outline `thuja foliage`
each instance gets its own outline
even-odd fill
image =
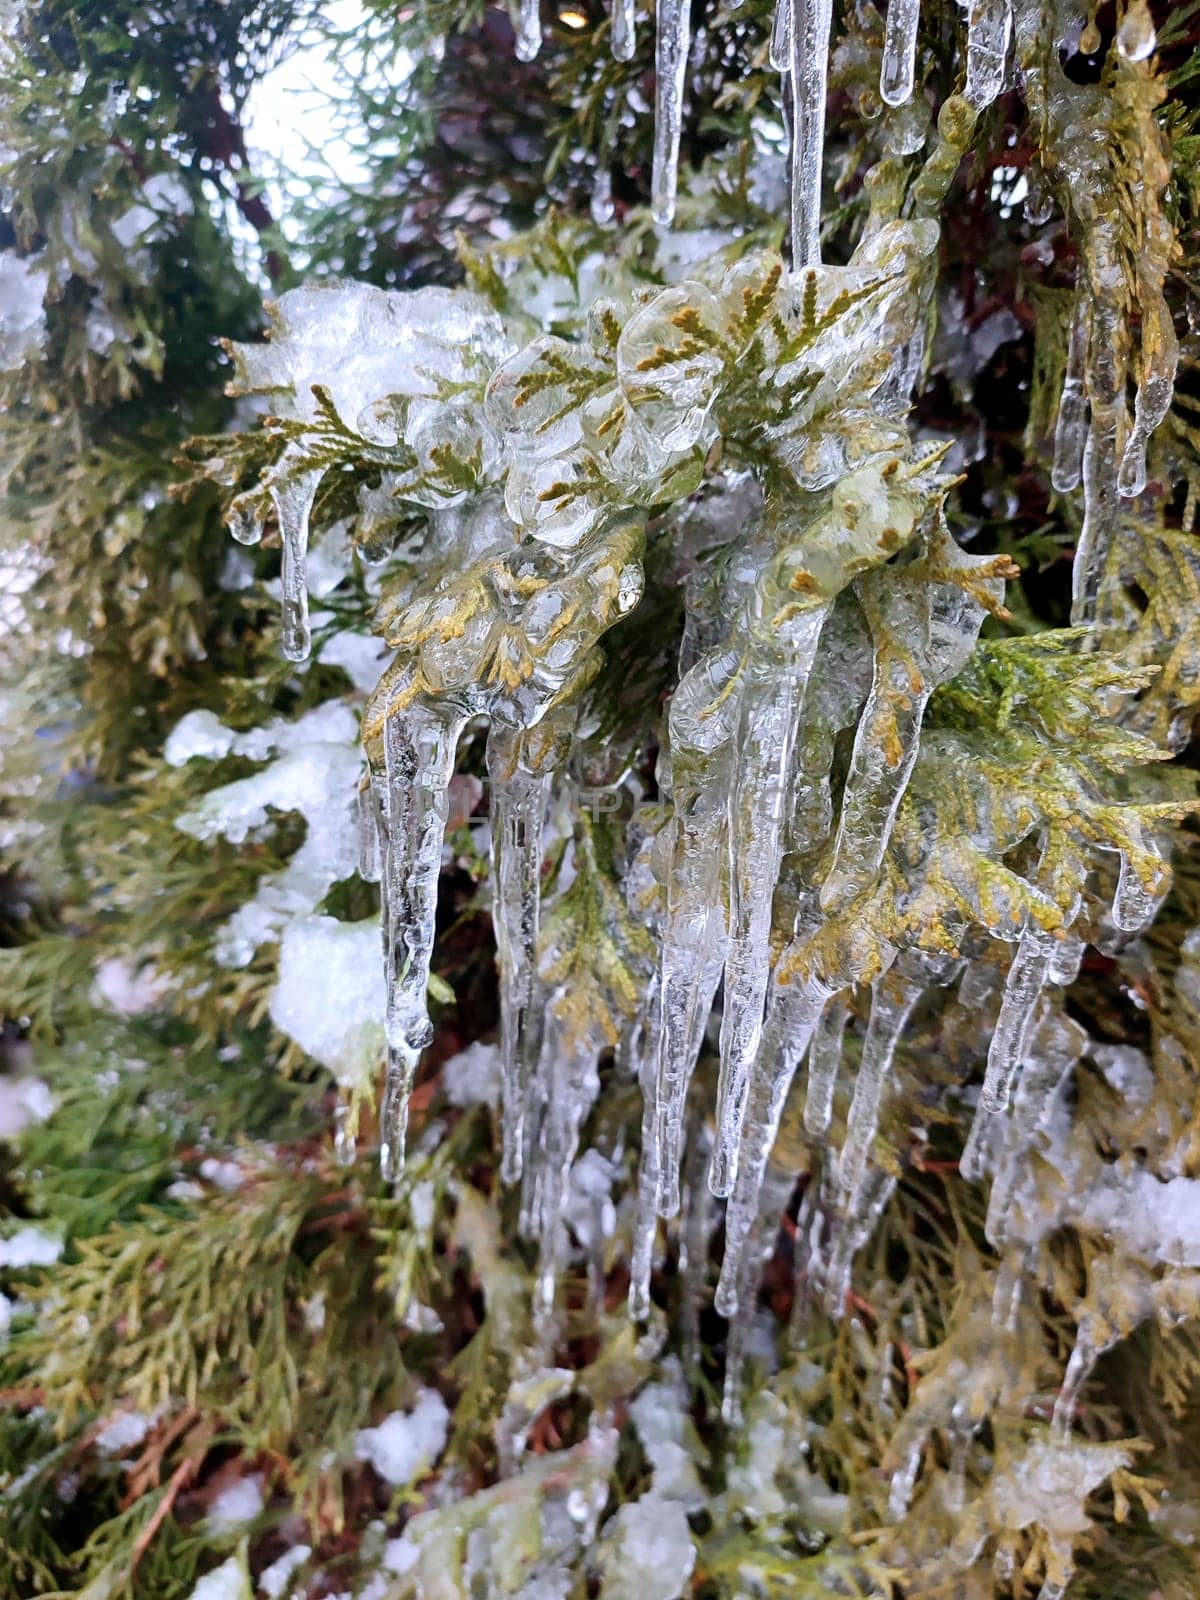
[[[4,661],[0,1273],[0,1597],[437,1597],[1187,1597],[1197,1592],[1200,952],[1193,729],[1200,696],[1197,339],[1200,8],[1018,0],[710,5],[373,5],[356,18],[301,3],[63,5],[8,5],[0,98],[0,655]],[[272,174],[245,133],[256,84],[317,38],[331,143]]]

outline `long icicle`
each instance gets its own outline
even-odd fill
[[[522,732],[493,722],[487,742],[492,850],[493,916],[500,984],[502,1083],[502,1180],[510,1184],[521,1176],[526,1099],[532,1066],[529,1022],[535,987],[539,924],[543,818],[550,784],[547,774],[531,772],[522,762]]]
[[[720,1038],[721,1058],[711,1182],[714,1194],[727,1196],[734,1182],[738,1143],[748,1084],[761,1036],[763,1011],[769,979],[769,939],[773,899],[783,853],[783,837],[796,730],[806,686],[829,607],[817,607],[804,616],[785,659],[769,658],[766,678],[746,686],[730,821],[731,927],[725,969],[724,1006]]]
[[[832,0],[792,0],[792,117],[790,165],[792,270],[821,264],[820,229],[825,112]]]
[[[665,911],[661,927],[659,1060],[655,1088],[660,1214],[673,1217],[679,1206],[679,1167],[683,1107],[724,963],[727,934],[723,909],[721,880],[725,851],[725,794],[730,782],[730,756],[723,739],[712,751],[697,751],[690,736],[701,724],[695,701],[707,704],[712,681],[701,663],[682,680],[670,707],[672,817]],[[691,745],[686,761],[680,752]]]
[[[1027,919],[1008,973],[999,1015],[990,1045],[980,1105],[985,1113],[1005,1110],[1022,1062],[1028,1034],[1039,998],[1048,979],[1050,962],[1055,942],[1054,937]]]
[[[832,1000],[822,1016],[810,1046],[804,1113],[804,1124],[808,1132],[819,1135],[829,1128],[838,1071],[841,1063],[845,1031],[850,1013],[848,1001],[845,995],[839,995]]]
[[[386,1181],[395,1181],[403,1165],[409,1095],[420,1055],[433,1035],[427,1008],[427,993],[434,939],[438,883],[456,749],[466,715],[458,708],[442,709],[417,702],[387,717],[383,731],[385,797],[381,808],[386,824],[382,885],[387,1011],[388,1069],[381,1123],[381,1165]]]
[[[282,478],[272,484],[270,491],[278,522],[282,553],[281,583],[282,595],[281,617],[282,651],[287,659],[298,662],[307,659],[311,646],[309,625],[306,562],[311,509],[325,469]],[[281,473],[287,466],[286,454],[280,464]]]
[[[1103,233],[1093,241],[1095,260],[1089,264],[1088,278],[1091,290],[1090,328],[1086,367],[1091,419],[1083,456],[1084,517],[1073,565],[1071,625],[1084,626],[1092,622],[1102,574],[1115,529],[1119,497],[1118,488],[1121,435],[1125,420],[1125,369],[1120,354],[1121,304],[1116,286],[1122,281],[1121,265],[1113,242]]]
[[[684,92],[691,36],[690,0],[658,0],[656,26],[656,100],[651,193],[653,217],[664,227],[672,222],[675,215]]]
[[[1168,311],[1160,298],[1148,298],[1142,306],[1141,380],[1135,396],[1134,421],[1120,463],[1118,487],[1122,497],[1135,497],[1145,490],[1147,466],[1146,458],[1149,439],[1165,418],[1171,407],[1179,353],[1177,338]]]
[[[630,1265],[629,1312],[634,1321],[644,1321],[650,1314],[650,1282],[658,1224],[658,1206],[660,1183],[656,1096],[661,1015],[658,981],[657,976],[651,980],[652,991],[649,997],[638,1073],[642,1091],[641,1144]]]
[[[725,1251],[714,1303],[719,1313],[729,1318],[736,1313],[742,1260],[747,1238],[758,1213],[760,1191],[796,1069],[803,1058],[823,1010],[834,990],[818,979],[775,985],[763,1044],[762,1057],[750,1085],[749,1101],[742,1125],[735,1184],[727,1206]]]
[[[897,967],[877,979],[873,987],[870,1011],[851,1103],[848,1114],[845,1140],[838,1167],[839,1182],[844,1195],[852,1195],[860,1185],[877,1130],[884,1088],[901,1035],[926,986],[925,977],[913,975],[907,968]]]
[[[1088,335],[1086,296],[1078,289],[1072,315],[1063,388],[1056,418],[1051,482],[1056,491],[1067,494],[1078,487],[1082,473],[1083,456],[1087,435],[1087,405],[1084,382]]]

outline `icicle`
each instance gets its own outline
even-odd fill
[[[375,798],[368,778],[366,782],[360,783],[357,796],[358,816],[359,875],[367,882],[379,882],[381,869],[380,831]]]
[[[1010,0],[972,0],[968,23],[967,64],[964,97],[977,111],[981,111],[996,99],[1004,87],[1006,61],[1012,26],[1012,12]]]
[[[340,1088],[334,1112],[334,1157],[337,1164],[343,1167],[352,1165],[356,1157],[357,1116],[350,1096],[346,1088]]]
[[[1156,46],[1156,32],[1149,8],[1145,0],[1131,0],[1117,29],[1116,40],[1118,51],[1122,58],[1129,62],[1139,62],[1149,58]]]
[[[1150,438],[1166,417],[1171,407],[1178,357],[1178,344],[1170,316],[1161,299],[1147,300],[1142,311],[1142,378],[1135,397],[1134,422],[1121,459],[1118,482],[1119,493],[1126,498],[1142,494],[1146,484],[1146,454]]]
[[[560,992],[549,1001],[536,1074],[543,1091],[540,1120],[532,1138],[527,1139],[523,1197],[524,1229],[539,1239],[540,1249],[534,1292],[535,1314],[543,1326],[553,1314],[558,1281],[566,1252],[565,1212],[571,1167],[578,1151],[581,1124],[600,1087],[596,1063],[605,1041],[586,1027],[578,1033],[566,1026],[560,1014],[565,998]]]
[[[658,1071],[659,1036],[661,1013],[658,1000],[658,980],[653,979],[639,1071],[642,1093],[641,1142],[630,1265],[629,1312],[634,1321],[645,1321],[650,1313],[650,1280],[658,1228],[659,1170],[659,1150],[657,1133],[658,1111],[655,1094]]]
[[[1027,192],[1023,205],[1023,213],[1025,220],[1035,227],[1043,226],[1051,220],[1054,212],[1054,198],[1044,170],[1039,162],[1031,159],[1026,169]]]
[[[272,484],[270,492],[276,511],[282,548],[282,650],[287,659],[300,662],[308,657],[311,643],[308,621],[308,599],[306,575],[306,558],[311,508],[323,473],[323,469],[303,473]]]
[[[742,1126],[735,1184],[727,1207],[725,1252],[715,1299],[716,1310],[728,1318],[737,1311],[739,1277],[747,1238],[758,1212],[760,1191],[793,1078],[833,988],[817,979],[775,985],[761,1059],[751,1081],[748,1105]]]
[[[598,164],[592,189],[590,203],[590,210],[593,221],[599,226],[604,226],[612,221],[615,211],[612,190],[612,174],[611,167],[607,159],[602,159]]]
[[[846,1135],[838,1166],[838,1179],[844,1195],[852,1195],[860,1186],[877,1130],[883,1090],[904,1028],[925,988],[924,976],[916,976],[898,967],[878,978],[872,988],[871,1007],[847,1122]]]
[[[699,1367],[701,1354],[700,1319],[707,1302],[706,1295],[710,1239],[713,1229],[713,1200],[706,1180],[711,1153],[711,1140],[707,1124],[698,1116],[689,1127],[684,1167],[684,1190],[680,1233],[679,1270],[683,1278],[682,1309],[680,1313],[684,1362],[693,1370]]]
[[[543,820],[550,782],[545,774],[532,772],[522,763],[521,732],[493,722],[487,742],[492,850],[492,911],[500,979],[503,1131],[502,1179],[514,1183],[521,1174],[526,1103],[531,1066],[530,1009],[534,997],[539,923]]]
[[[690,0],[658,0],[656,27],[656,96],[652,178],[652,211],[656,222],[665,226],[672,222],[675,215],[684,91],[690,46]]]
[[[728,1426],[738,1426],[742,1420],[742,1395],[747,1344],[754,1326],[757,1292],[764,1263],[773,1254],[781,1220],[795,1183],[794,1174],[771,1164],[764,1176],[755,1217],[742,1254],[738,1277],[737,1304],[727,1338],[726,1367],[722,1401],[722,1418]]]
[[[1048,981],[1053,984],[1065,986],[1072,984],[1078,977],[1087,943],[1076,935],[1069,934],[1055,941],[1048,967]]]
[[[821,1018],[810,1046],[804,1116],[804,1125],[811,1134],[822,1134],[828,1129],[831,1118],[834,1092],[842,1055],[845,1029],[851,1012],[845,996],[839,996],[830,1002]]]
[[[959,1162],[960,1173],[967,1182],[979,1181],[993,1153],[993,1146],[1000,1140],[1000,1162],[1009,1176],[997,1175],[989,1199],[988,1236],[998,1243],[1003,1239],[1003,1223],[993,1232],[993,1217],[999,1218],[1007,1211],[1009,1190],[1035,1131],[1042,1125],[1057,1090],[1082,1052],[1082,1036],[1075,1024],[1053,1010],[1043,1020],[1027,1054],[1029,1058],[1017,1081],[1012,1127],[1005,1124],[1001,1113],[980,1102]],[[1083,940],[1072,935],[1050,941],[1045,981],[1055,984],[1069,984],[1076,978],[1086,945]]]
[[[530,62],[536,58],[541,48],[542,37],[540,7],[540,0],[517,0],[518,11],[515,30],[515,52],[517,59],[523,62]]]
[[[659,1062],[655,1090],[660,1187],[659,1212],[670,1217],[678,1211],[680,1139],[684,1102],[724,963],[726,939],[721,878],[724,863],[726,816],[725,794],[730,781],[728,752],[721,743],[715,751],[690,753],[704,723],[700,707],[707,701],[710,678],[701,663],[679,685],[670,708],[673,813],[666,887],[666,907],[661,929]]]
[[[875,881],[890,838],[895,818],[917,758],[924,711],[935,688],[963,668],[977,637],[985,611],[961,586],[929,579],[926,568],[933,550],[910,570],[876,569],[859,580],[858,593],[873,635],[874,657],[871,689],[857,729],[844,789],[833,860],[820,891],[821,906],[829,913],[842,910]],[[948,536],[939,531],[937,549],[948,563],[963,559]],[[988,580],[998,600],[1003,586]]]
[[[1052,1413],[1051,1426],[1054,1432],[1061,1437],[1066,1437],[1070,1432],[1079,1395],[1090,1374],[1101,1351],[1093,1342],[1089,1322],[1085,1319],[1078,1324],[1075,1343],[1065,1371],[1063,1381]]]
[[[1071,620],[1074,626],[1086,626],[1092,621],[1100,580],[1114,531],[1118,505],[1119,441],[1125,418],[1125,375],[1120,354],[1122,311],[1116,287],[1122,280],[1121,263],[1110,241],[1102,236],[1095,241],[1095,259],[1088,274],[1091,287],[1091,307],[1087,362],[1087,390],[1091,408],[1091,420],[1083,455],[1084,517],[1074,561]]]
[[[880,82],[880,92],[884,101],[891,106],[902,106],[911,98],[914,86],[918,28],[920,12],[919,0],[889,0],[886,19]]]
[[[855,1193],[841,1204],[841,1226],[824,1268],[822,1295],[828,1315],[841,1316],[849,1290],[854,1257],[873,1232],[896,1187],[896,1179],[876,1167],[868,1167]]]
[[[786,78],[792,72],[793,58],[792,33],[793,27],[793,0],[777,0],[769,46],[769,58],[771,66]]]
[[[1067,1079],[1089,1042],[1082,1028],[1053,1009],[1046,1014],[1031,1043],[1026,1064],[1017,1083],[1011,1119],[1001,1125],[1000,1155],[990,1193],[985,1229],[988,1239],[1000,1249],[1007,1244],[1016,1188],[1027,1169],[1028,1154],[1038,1130],[1044,1127]],[[980,1111],[980,1117],[996,1123],[1000,1115]]]
[[[1067,494],[1077,488],[1081,478],[1083,457],[1087,434],[1086,417],[1086,399],[1083,386],[1088,336],[1085,296],[1081,288],[1077,292],[1070,330],[1064,383],[1056,420],[1051,481],[1056,491]]]
[[[612,27],[612,50],[614,58],[620,61],[629,61],[634,57],[636,50],[636,0],[613,0]]]
[[[427,991],[434,938],[438,880],[458,738],[466,718],[458,708],[440,709],[417,702],[386,717],[383,730],[384,772],[372,774],[384,792],[377,796],[386,840],[381,878],[387,1003],[388,1071],[381,1121],[381,1162],[386,1181],[394,1181],[402,1169],[409,1093],[420,1054],[433,1036],[427,1009]]]
[[[1137,933],[1144,931],[1154,920],[1165,892],[1167,875],[1166,865],[1162,863],[1162,882],[1158,892],[1147,889],[1141,877],[1126,852],[1121,851],[1119,877],[1112,912],[1113,921],[1122,932]],[[1157,857],[1158,851],[1150,840],[1142,840],[1144,847]]]
[[[797,1216],[793,1258],[795,1292],[788,1334],[791,1347],[796,1350],[806,1349],[808,1324],[812,1307],[812,1288],[820,1273],[820,1260],[828,1217],[818,1201],[819,1185],[810,1173],[801,1201]]]
[[[989,1049],[986,1072],[980,1099],[980,1109],[991,1112],[1004,1110],[1008,1104],[1013,1084],[1021,1067],[1027,1036],[1041,992],[1048,980],[1050,959],[1054,944],[1054,937],[1027,920],[1009,970],[1000,1011]]]
[[[820,224],[825,112],[832,0],[792,0],[792,72],[793,104],[790,161],[792,270],[821,265]]]
[[[739,1136],[750,1074],[758,1049],[770,969],[769,942],[773,899],[783,852],[783,834],[797,722],[828,608],[818,606],[798,619],[786,658],[769,657],[763,675],[746,687],[730,821],[730,872],[731,926],[725,972],[712,1180],[713,1194],[728,1195],[734,1180]]]

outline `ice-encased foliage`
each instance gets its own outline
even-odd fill
[[[992,1174],[989,1232],[998,1246],[1010,1237],[1023,1157],[1070,1062],[1048,1038],[1047,999],[1077,971],[1085,945],[1136,934],[1150,923],[1170,881],[1157,833],[1183,811],[1137,775],[1167,752],[1134,728],[1151,670],[1100,652],[1084,630],[979,641],[985,617],[1002,618],[1009,558],[969,554],[950,536],[941,443],[914,440],[905,419],[936,275],[937,205],[977,117],[1004,85],[1012,12],[980,4],[970,12],[965,93],[942,106],[934,149],[902,205],[882,166],[861,240],[846,266],[820,265],[818,205],[827,16],[785,6],[776,20],[776,47],[795,90],[792,264],[734,240],[679,281],[659,287],[614,253],[586,310],[539,334],[502,290],[387,292],[347,283],[292,290],[276,307],[268,344],[235,347],[235,392],[272,394],[271,466],[231,503],[236,536],[257,537],[272,505],[283,547],[284,651],[305,653],[303,556],[311,517],[338,474],[367,534],[423,512],[425,531],[385,587],[376,625],[394,654],[362,717],[368,771],[360,789],[361,873],[381,885],[388,1060],[381,1133],[385,1174],[400,1173],[413,1077],[433,1033],[427,1001],[451,782],[464,749],[486,730],[493,915],[501,980],[504,1176],[522,1185],[521,1226],[540,1242],[539,1308],[553,1313],[570,1176],[607,1052],[638,1078],[645,1098],[629,1301],[635,1318],[649,1314],[657,1219],[680,1211],[683,1150],[713,1117],[707,1184],[727,1204],[718,1309],[735,1320],[751,1315],[764,1228],[808,1170],[808,1282],[829,1308],[846,1300],[852,1262],[895,1185],[894,1158],[876,1152],[902,1041],[939,991],[990,981],[984,1077],[962,1161],[967,1175]],[[1124,497],[1143,492],[1146,449],[1169,404],[1176,348],[1160,294],[1171,234],[1156,205],[1165,175],[1154,163],[1135,186],[1125,165],[1137,130],[1154,146],[1145,68],[1123,66],[1120,92],[1049,83],[1056,20],[1023,8],[1015,31],[1028,93],[1046,120],[1045,171],[1080,227],[1081,263],[1055,439],[1055,487],[1084,485],[1075,615],[1089,622]],[[683,581],[683,624],[665,706],[630,715],[605,663],[609,638],[635,639],[641,612]],[[660,7],[655,207],[661,221],[672,211],[685,18]],[[884,100],[901,105],[912,91],[917,8],[891,8],[883,60]],[[622,853],[592,791],[643,793],[652,748],[658,797]],[[1083,170],[1071,128],[1091,94],[1111,109],[1111,163]],[[1136,293],[1143,310],[1134,423],[1122,421],[1128,320],[1119,297]],[[1140,255],[1121,258],[1105,198],[1124,193],[1144,211]],[[781,1130],[794,1086],[802,1102],[805,1158],[779,1174]],[[711,1100],[691,1088],[710,1042],[717,1062]],[[560,842],[548,897],[545,844],[550,811]],[[1070,1552],[1051,1540],[1046,1594]],[[1013,1301],[1030,1269],[1028,1248],[1013,1257]],[[736,1414],[739,1364],[730,1360],[726,1406]],[[1095,1341],[1083,1331],[1069,1384]],[[689,506],[704,509],[703,536],[691,535]]]

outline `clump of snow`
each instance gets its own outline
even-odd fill
[[[134,1449],[143,1442],[153,1423],[153,1417],[130,1411],[116,1414],[96,1435],[94,1442],[99,1453],[106,1456],[117,1456]]]
[[[267,825],[270,813],[299,812],[308,827],[304,841],[281,871],[262,879],[254,898],[236,912],[218,935],[216,954],[224,965],[237,968],[248,964],[259,945],[277,938],[288,922],[311,913],[334,884],[350,876],[358,864],[356,790],[360,764],[356,718],[350,707],[339,701],[320,706],[291,724],[280,721],[235,737],[228,749],[260,761],[277,749],[277,758],[255,775],[213,790],[177,820],[177,826],[201,841],[221,836],[239,844]],[[180,740],[176,754],[191,748],[200,735]],[[202,735],[212,742],[212,728]]]
[[[326,530],[307,552],[305,578],[308,591],[312,597],[319,599],[331,594],[349,573],[353,564],[353,550],[349,535],[350,523],[342,520]]]
[[[190,1600],[251,1600],[249,1581],[244,1564],[240,1557],[234,1556],[200,1579],[193,1589]]]
[[[15,1139],[30,1123],[45,1121],[55,1109],[55,1100],[47,1085],[40,1078],[0,1078],[0,1139]]]
[[[209,710],[198,710],[185,714],[172,730],[165,743],[163,755],[168,765],[178,768],[194,758],[213,760],[222,758],[234,749],[238,736]]]
[[[354,1088],[367,1082],[378,1065],[385,1044],[385,991],[379,955],[379,935],[377,919],[345,924],[327,916],[304,916],[286,925],[281,939],[277,982],[269,998],[269,1013],[274,1024],[297,1042],[306,1053],[326,1066],[344,1086]]]
[[[597,1555],[602,1581],[600,1593],[603,1600],[679,1600],[687,1588],[694,1568],[696,1553],[684,1508],[680,1503],[663,1499],[652,1491],[638,1500],[621,1506],[607,1525]]]
[[[355,1442],[355,1458],[369,1463],[382,1479],[395,1486],[407,1484],[419,1473],[431,1467],[444,1448],[448,1432],[449,1412],[441,1396],[434,1390],[424,1389],[410,1412],[393,1412],[376,1427],[358,1431]]]
[[[595,1149],[588,1149],[571,1168],[564,1215],[581,1246],[587,1249],[594,1248],[613,1234],[616,1224],[616,1214],[611,1191],[619,1171],[617,1164]]]
[[[416,1563],[420,1554],[420,1547],[406,1530],[398,1537],[387,1542],[382,1561],[385,1571],[395,1576],[404,1576]]]
[[[283,1595],[291,1577],[311,1556],[311,1547],[301,1544],[289,1549],[259,1575],[258,1586],[261,1592],[268,1596],[268,1600],[277,1600]]]
[[[131,1016],[140,1015],[154,1008],[166,993],[167,985],[164,979],[150,963],[144,963],[135,968],[127,961],[119,957],[111,957],[99,963],[95,971],[95,992],[102,1001],[119,1014]]]
[[[322,663],[341,667],[349,676],[356,689],[368,694],[377,684],[390,653],[378,637],[351,630],[343,630],[331,636],[321,648],[318,659]]]
[[[499,1105],[501,1086],[501,1064],[499,1048],[494,1044],[475,1042],[465,1050],[447,1060],[442,1067],[443,1087],[451,1104],[466,1108],[480,1103],[494,1108]]]
[[[234,1160],[224,1160],[213,1157],[206,1157],[201,1162],[198,1170],[203,1179],[226,1192],[233,1192],[240,1188],[245,1180],[246,1174],[242,1165]]]
[[[39,352],[45,336],[46,323],[44,303],[49,281],[48,272],[38,266],[36,257],[23,257],[11,250],[0,251],[0,371],[16,371]]]
[[[2,1348],[8,1337],[16,1307],[16,1302],[7,1297],[4,1293],[0,1291],[0,1348]]]
[[[15,1269],[37,1266],[48,1266],[58,1261],[63,1249],[62,1239],[46,1230],[34,1225],[27,1225],[0,1241],[0,1266]]]
[[[211,1530],[220,1533],[227,1533],[238,1529],[251,1522],[261,1514],[264,1505],[262,1476],[258,1474],[250,1474],[235,1481],[220,1491],[209,1507],[207,1520]]]
[[[690,1513],[706,1502],[694,1458],[697,1445],[694,1425],[687,1406],[687,1391],[677,1364],[669,1361],[665,1366],[671,1381],[648,1384],[630,1404],[630,1414],[653,1471],[653,1491],[661,1498],[679,1502]]]

